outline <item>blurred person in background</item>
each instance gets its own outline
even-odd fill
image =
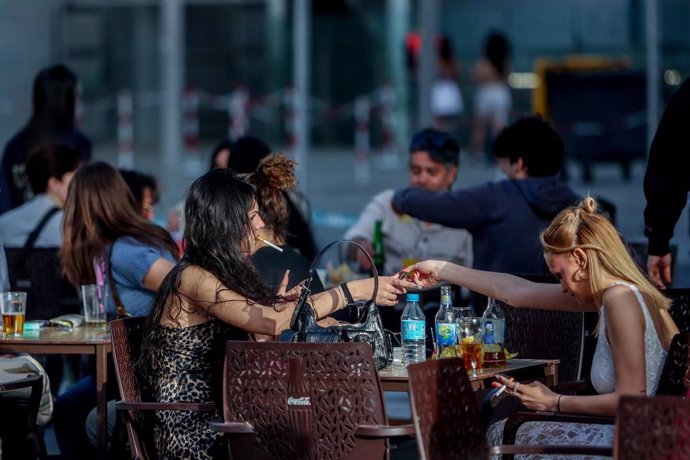
[[[86,162],[91,158],[92,150],[91,143],[82,132],[75,127],[75,108],[78,90],[77,76],[65,65],[55,65],[41,70],[36,77],[33,85],[32,108],[31,116],[25,126],[7,142],[4,149],[0,169],[0,213],[20,205],[30,197],[30,191],[27,186],[25,162],[29,153],[38,145],[47,142],[65,144],[80,153],[82,162]]]
[[[153,221],[155,217],[155,206],[159,201],[158,183],[155,176],[132,170],[121,170],[119,171],[133,195],[137,208],[142,216],[149,221]]]
[[[476,87],[474,101],[474,116],[470,152],[474,158],[481,158],[488,140],[491,141],[508,124],[511,107],[511,100],[510,89],[507,82],[510,71],[509,61],[511,52],[510,44],[505,36],[499,32],[490,32],[484,43],[483,56],[475,65],[473,71],[473,77]]]
[[[229,140],[223,140],[215,147],[212,153],[210,160],[210,166],[209,170],[217,168],[227,168],[232,147],[233,143]]]
[[[76,171],[82,163],[82,156],[78,151],[66,145],[45,143],[39,146],[31,153],[26,161],[26,177],[35,196],[19,206],[0,215],[0,244],[15,248],[24,247],[32,234],[31,247],[61,247],[63,239],[62,230],[63,212],[69,185]]]
[[[456,229],[466,229],[472,236],[473,252],[473,267],[477,269],[526,274],[547,274],[548,270],[542,256],[539,234],[561,210],[576,202],[580,197],[558,177],[564,162],[564,145],[558,133],[547,123],[536,117],[528,117],[519,120],[507,128],[497,137],[492,148],[507,178],[497,182],[491,182],[471,188],[440,191],[427,190],[417,187],[397,191],[393,197],[393,207],[399,212],[420,219]]]
[[[645,234],[648,239],[648,254],[647,267],[648,273],[655,285],[662,289],[671,284],[672,255],[670,249],[670,241],[673,235],[675,226],[687,201],[687,197],[690,187],[690,79],[686,79],[670,100],[664,112],[651,145],[644,181],[644,190],[647,203],[644,213],[645,225]]]
[[[459,83],[460,77],[460,65],[453,52],[452,42],[447,36],[443,35],[438,38],[437,45],[437,61],[436,66],[437,72],[435,81],[432,87],[431,111],[434,117],[434,127],[443,131],[455,131],[460,117],[464,111],[464,103]]]
[[[381,220],[385,261],[383,274],[388,275],[398,272],[405,265],[422,259],[433,258],[447,259],[462,265],[471,266],[473,260],[471,235],[467,231],[432,223],[407,215],[398,215],[391,206],[394,190],[386,190],[374,196],[367,204],[354,225],[345,234],[343,238],[353,240],[363,246],[373,258],[375,252],[372,244],[375,222]],[[410,187],[432,194],[450,191],[458,175],[460,149],[458,145],[447,133],[430,128],[414,133],[409,146]],[[372,268],[368,259],[359,249],[352,245],[348,248],[347,257],[358,262],[362,270],[369,272]]]

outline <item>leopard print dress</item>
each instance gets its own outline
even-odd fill
[[[219,386],[227,327],[220,321],[212,317],[208,322],[185,328],[177,328],[158,325],[151,331],[153,349],[150,354],[152,375],[153,395],[159,402],[220,402]],[[210,430],[210,422],[220,419],[218,412],[168,411],[157,411],[155,416],[154,433],[154,442],[158,459],[212,459],[222,457],[224,449],[220,433]]]

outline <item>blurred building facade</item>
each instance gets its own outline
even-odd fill
[[[0,2],[0,66],[0,140],[4,143],[24,123],[29,113],[32,78],[41,67],[60,61],[72,67],[81,77],[84,107],[83,130],[97,143],[116,143],[116,95],[122,88],[134,91],[134,149],[156,149],[159,137],[160,41],[160,2],[156,0],[7,0]],[[404,60],[404,35],[418,24],[419,2],[411,0],[312,0],[311,66],[313,125],[311,133],[315,145],[352,145],[354,126],[352,103],[358,95],[370,94],[386,82],[392,84],[397,96],[396,111],[413,130],[410,113],[414,108],[410,76]],[[502,30],[512,43],[511,70],[521,73],[533,72],[535,60],[546,57],[557,59],[574,54],[594,54],[629,59],[633,68],[645,67],[644,0],[516,0],[442,0],[439,31],[450,38],[460,65],[460,83],[470,114],[473,86],[470,75],[472,64],[479,56],[483,39],[489,30]],[[284,107],[269,97],[292,85],[292,2],[285,0],[189,0],[184,2],[184,72],[186,86],[200,89],[206,96],[225,95],[242,84],[249,90],[258,109],[252,112],[250,132],[268,139],[273,145],[285,145],[286,133]],[[678,72],[665,80],[664,93],[673,92],[674,76],[690,76],[690,34],[686,33],[690,17],[690,3],[686,0],[659,0],[661,30],[661,73],[670,68]],[[200,139],[211,143],[224,137],[228,130],[227,112],[202,104],[199,111]],[[531,103],[530,85],[513,89],[516,112],[530,112]],[[372,122],[372,144],[381,135],[378,123]]]

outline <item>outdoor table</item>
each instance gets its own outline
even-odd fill
[[[470,381],[475,391],[490,387],[497,373],[514,377],[518,380],[529,380],[541,378],[548,387],[553,388],[558,384],[558,366],[561,360],[555,359],[512,359],[507,361],[506,367],[488,368],[468,372]],[[379,377],[383,391],[409,392],[407,369],[387,367],[379,371]]]
[[[107,364],[107,356],[111,351],[111,340],[109,330],[105,327],[82,326],[70,329],[55,327],[48,327],[35,331],[27,331],[21,336],[10,336],[0,333],[0,353],[62,354],[88,354],[95,355],[96,363],[98,447],[104,459],[106,450],[106,428],[107,412],[106,405],[107,401],[106,388],[108,379]]]

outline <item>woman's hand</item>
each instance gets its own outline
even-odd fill
[[[404,268],[398,275],[399,279],[409,281],[415,284],[417,288],[428,288],[436,286],[444,280],[441,276],[441,271],[448,262],[433,260],[426,260]]]
[[[507,386],[507,391],[523,403],[528,409],[539,411],[551,411],[556,412],[558,409],[557,405],[559,395],[540,382],[534,381],[528,384],[525,384],[508,379],[503,376],[497,376],[499,381]]]
[[[378,276],[379,284],[376,299],[377,304],[383,306],[392,306],[398,303],[398,296],[403,295],[407,292],[407,288],[413,288],[416,286],[412,282],[400,279],[396,276]],[[369,300],[373,294],[374,284],[374,278],[367,278],[348,282],[347,284],[355,300]]]
[[[279,286],[276,294],[280,299],[282,304],[284,302],[294,301],[298,299],[301,293],[303,286],[304,280],[290,290],[286,292],[287,286],[289,281],[289,277],[290,269],[286,270]]]

